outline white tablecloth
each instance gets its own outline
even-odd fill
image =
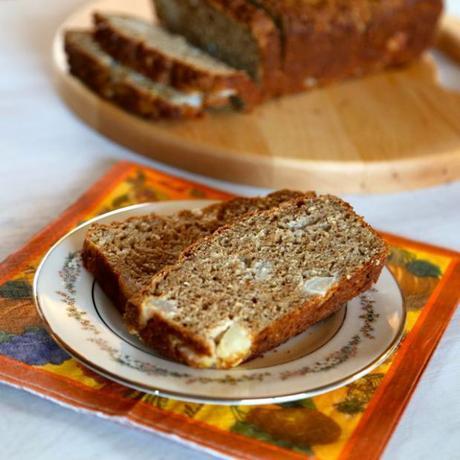
[[[91,131],[70,113],[57,96],[52,85],[50,46],[54,29],[82,1],[78,0],[57,1],[2,0],[0,6],[0,258],[7,256],[64,209],[117,159],[128,159],[144,163],[244,194],[253,194],[261,190],[202,178],[163,166],[131,153]],[[208,454],[196,451],[169,440],[66,409],[21,391],[0,384],[0,459],[84,459],[113,460],[129,458],[150,459],[208,458]],[[385,453],[385,459],[460,459],[460,316],[457,312],[427,369]],[[460,250],[460,182],[421,191],[377,196],[347,196],[359,212],[380,229]],[[460,89],[460,71],[446,60],[438,57],[442,65],[442,78],[445,83]],[[460,15],[460,2],[451,0],[448,8]]]

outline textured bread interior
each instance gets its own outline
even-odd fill
[[[162,23],[173,32],[182,34],[191,42],[215,57],[225,62],[234,68],[244,70],[253,78],[257,80],[260,78],[260,57],[258,45],[248,27],[232,18],[225,10],[206,0],[155,0],[156,11]],[[236,1],[244,4],[241,0]]]
[[[138,309],[140,329],[149,329],[149,319],[160,319],[178,333],[170,335],[175,356],[192,365],[207,367],[231,367],[257,352],[255,345],[264,331],[294,314],[303,306],[309,305],[310,309],[304,311],[304,315],[312,315],[339,292],[341,302],[357,295],[356,289],[345,292],[342,288],[349,285],[353,278],[368,271],[374,281],[382,267],[386,251],[385,242],[346,204],[337,198],[329,196],[314,197],[306,196],[265,212],[256,213],[218,231],[213,235],[198,242],[185,252],[178,263],[155,276],[149,288],[135,302]],[[279,340],[287,340],[286,335],[280,332]],[[270,342],[273,346],[278,344],[276,339]],[[140,334],[148,338],[149,331]],[[186,333],[186,341],[179,340]],[[358,290],[367,286],[361,283]]]
[[[209,206],[201,210],[185,211],[169,216],[161,216],[153,214],[131,218],[125,221],[108,224],[92,224],[86,236],[83,254],[84,265],[93,273],[103,288],[116,304],[119,309],[123,312],[126,300],[148,286],[152,276],[169,264],[174,264],[183,250],[188,246],[203,237],[209,235],[221,226],[232,222],[239,217],[251,211],[268,209],[290,199],[301,195],[300,192],[282,190],[260,198],[239,198]]]
[[[124,15],[107,14],[99,13],[98,16],[99,21],[103,21],[109,25],[114,29],[134,39],[140,40],[144,45],[158,50],[174,59],[179,60],[192,66],[217,74],[229,75],[235,73],[235,70],[224,63],[188,43],[182,36],[170,33],[166,29],[138,18]]]
[[[107,70],[106,74],[109,81],[104,81],[101,85],[100,90],[106,91],[105,97],[111,98],[118,85],[123,84],[138,88],[140,92],[146,93],[151,97],[157,99],[162,99],[170,105],[200,107],[203,102],[203,95],[198,92],[192,94],[179,91],[169,86],[155,82],[135,71],[120,64],[104,51],[93,38],[91,32],[83,31],[67,31],[65,38],[68,51],[78,51],[85,54],[98,63],[100,67]],[[69,52],[69,58],[72,59],[72,55]],[[100,76],[105,75],[101,71]]]

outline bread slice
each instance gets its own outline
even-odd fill
[[[301,196],[300,192],[282,190],[261,198],[239,198],[209,206],[201,210],[181,212],[171,216],[159,216],[155,214],[131,218],[125,221],[108,224],[93,224],[87,232],[82,253],[83,265],[93,274],[104,291],[112,300],[120,312],[123,312],[128,299],[148,286],[152,276],[167,265],[176,263],[180,254],[185,248],[199,239],[210,234],[223,225],[230,223],[250,211],[269,209],[297,196]]]
[[[110,100],[129,111],[146,118],[155,119],[192,118],[203,114],[204,101],[202,92],[185,93],[163,84],[154,82],[141,74],[121,65],[103,50],[92,37],[92,33],[87,31],[72,30],[65,32],[64,43],[70,72],[103,98]]]
[[[146,290],[130,299],[125,316],[132,329],[136,330],[144,342],[166,356],[194,367],[229,368],[275,347],[313,324],[337,311],[343,304],[368,288],[376,281],[383,267],[387,253],[386,245],[373,229],[358,216],[348,204],[333,196],[314,196],[310,194],[289,201],[269,210],[256,212],[218,230],[210,236],[200,240],[182,253],[177,263],[164,269],[155,276]]]
[[[215,57],[227,63],[232,67],[246,71],[252,78],[260,84],[264,92],[270,92],[271,82],[276,80],[281,64],[281,44],[279,31],[267,13],[246,0],[153,0],[158,18],[163,25],[173,32],[182,35],[189,41]]]
[[[162,27],[135,17],[126,15],[101,13],[94,14],[95,32],[95,38],[104,50],[121,63],[143,74],[152,80],[186,92],[201,91],[204,95],[206,104],[213,107],[221,105],[228,106],[233,100],[233,105],[240,108],[251,109],[258,99],[258,90],[245,72],[237,70],[227,65],[188,43],[182,36],[172,34]]]

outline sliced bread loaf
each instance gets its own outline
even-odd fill
[[[245,72],[237,70],[227,65],[188,43],[182,36],[172,34],[162,27],[132,16],[115,14],[98,13],[94,14],[95,31],[95,38],[104,50],[121,63],[143,74],[154,81],[159,82],[186,92],[192,92],[201,91],[204,95],[206,103],[211,106],[224,105],[229,105],[229,101],[234,101],[234,106],[249,109],[255,104],[258,98],[258,90]]]
[[[177,33],[182,34],[202,48],[239,68],[246,69],[253,77],[265,74],[264,89],[266,97],[301,91],[319,85],[342,80],[349,77],[365,75],[389,67],[405,64],[416,58],[431,44],[442,7],[443,0],[197,0],[153,0],[162,23]]]
[[[109,225],[93,224],[88,231],[84,243],[82,255],[84,266],[93,274],[104,291],[112,300],[119,310],[123,312],[128,299],[148,286],[152,276],[167,265],[176,263],[181,251],[199,239],[210,234],[221,226],[229,223],[251,211],[269,209],[302,194],[298,192],[283,190],[261,198],[239,198],[209,206],[201,210],[193,211],[184,211],[171,216],[159,216],[155,214],[131,218],[122,222],[116,222]]]
[[[333,196],[314,196],[310,194],[290,201],[270,210],[256,212],[218,230],[214,234],[199,241],[183,252],[177,263],[164,269],[153,278],[148,289],[130,299],[125,316],[127,321],[146,343],[164,355],[192,366],[224,368],[232,367],[276,346],[338,310],[344,303],[370,287],[377,279],[383,267],[387,251],[385,243],[353,210],[348,204]]]
[[[104,51],[93,38],[92,32],[72,30],[65,33],[64,42],[70,72],[90,88],[104,98],[112,101],[129,111],[141,116],[152,119],[191,118],[202,114],[204,106],[204,101],[202,92],[188,93],[182,92],[161,83],[156,83],[139,73],[120,64]]]
[[[281,45],[279,32],[272,20],[266,12],[246,0],[154,0],[157,15],[163,25],[173,32],[184,36],[192,43],[219,59],[238,69],[244,70],[255,80],[260,83],[264,90],[268,91],[272,82],[277,79],[281,61]]]

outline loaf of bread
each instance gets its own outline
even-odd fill
[[[310,194],[293,199],[266,211],[257,211],[219,229],[211,235],[201,239],[184,251],[176,263],[165,268],[153,277],[147,289],[129,299],[124,318],[132,330],[139,334],[144,342],[165,356],[195,367],[229,368],[271,349],[335,312],[346,302],[367,289],[377,280],[385,261],[387,250],[385,243],[353,210],[348,204],[333,196],[316,196]]]
[[[94,276],[104,291],[123,314],[127,299],[147,287],[153,275],[168,265],[176,263],[180,254],[185,248],[203,237],[211,234],[221,226],[232,222],[250,211],[269,209],[302,194],[292,191],[282,190],[261,198],[236,198],[226,202],[218,203],[196,211],[185,211],[169,216],[161,216],[154,214],[131,218],[125,221],[108,224],[94,224],[89,228],[84,243],[82,254],[83,264]]]
[[[191,118],[202,115],[204,107],[203,93],[185,93],[163,84],[154,82],[139,73],[120,64],[98,46],[91,33],[86,31],[70,30],[65,33],[64,41],[70,73],[74,75],[90,88],[102,97],[114,102],[126,110],[146,118],[155,119]]]
[[[419,56],[432,42],[437,22],[442,9],[443,0],[189,0],[154,0],[158,16],[165,27],[183,35],[203,49],[255,77],[262,71],[271,77],[263,81],[266,93],[270,96],[300,91],[314,86],[355,76],[362,76],[387,67],[402,65]],[[263,34],[270,29],[270,41]],[[274,45],[277,39],[280,45]]]
[[[123,65],[135,70],[156,82],[187,92],[202,92],[207,106],[215,107],[221,105],[227,106],[231,104],[236,107],[248,110],[258,101],[258,91],[256,86],[244,71],[239,71],[216,59],[190,44],[181,36],[172,34],[162,27],[133,16],[116,14],[96,13],[94,17],[95,29],[94,36],[101,47],[116,60]]]

